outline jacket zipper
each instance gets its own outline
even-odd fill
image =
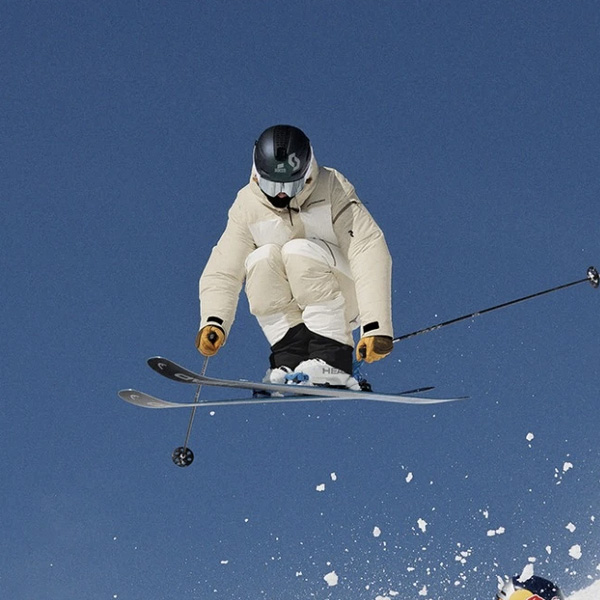
[[[293,227],[294,223],[293,222],[292,213],[294,212],[299,213],[300,211],[300,209],[292,209],[288,204],[287,208],[291,226]]]

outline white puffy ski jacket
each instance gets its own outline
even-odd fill
[[[200,279],[199,291],[201,312],[200,327],[207,325],[216,316],[227,335],[230,331],[235,315],[239,296],[245,277],[245,260],[258,247],[272,243],[282,245],[295,238],[319,239],[338,247],[347,258],[355,285],[362,334],[393,336],[391,309],[391,257],[382,231],[358,198],[352,185],[342,174],[331,168],[319,167],[313,158],[311,176],[303,190],[290,201],[289,207],[280,209],[273,206],[260,189],[253,174],[247,186],[241,189],[229,211],[227,226],[212,252]]]

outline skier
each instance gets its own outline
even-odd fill
[[[244,283],[251,313],[256,317],[270,345],[270,366],[264,378],[264,382],[285,383],[295,379],[310,385],[330,385],[359,390],[358,382],[353,376],[353,330],[360,326],[361,336],[356,348],[357,359],[371,362],[382,359],[392,351],[391,284],[391,258],[382,231],[358,198],[353,187],[343,175],[334,169],[317,165],[308,136],[292,125],[276,125],[265,130],[255,143],[250,181],[239,192],[229,211],[225,230],[212,252],[199,281],[200,325],[195,347],[205,356],[212,356],[224,345],[233,323],[240,291]]]
[[[533,575],[522,582],[520,577],[513,577],[507,580],[497,594],[496,600],[565,600],[563,593],[557,585],[548,580],[538,576]]]

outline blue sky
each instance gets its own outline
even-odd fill
[[[187,470],[174,467],[169,455],[185,438],[187,415],[182,411],[145,411],[119,401],[117,390],[131,386],[168,400],[192,401],[194,389],[162,379],[145,366],[146,357],[161,354],[197,370],[202,364],[193,344],[198,321],[197,278],[225,223],[228,206],[250,175],[252,143],[264,128],[283,121],[303,128],[311,139],[319,162],[344,172],[384,230],[394,259],[394,323],[397,335],[585,276],[588,266],[600,266],[599,187],[600,9],[596,2],[301,2],[27,2],[7,0],[0,21],[0,174],[1,220],[0,350],[1,549],[0,587],[6,597],[42,600],[175,598],[417,600],[494,598],[497,575],[519,573],[528,563],[572,592],[600,580],[600,452],[598,448],[599,292],[585,284],[400,343],[390,357],[367,370],[378,392],[433,384],[440,395],[470,395],[467,403],[434,407],[383,406],[373,403],[233,407],[198,413],[190,442],[197,459]],[[208,375],[254,379],[263,375],[269,350],[243,299],[227,346],[208,364]],[[225,398],[229,392],[205,389],[204,398]]]

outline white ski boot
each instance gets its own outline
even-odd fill
[[[321,359],[311,359],[301,362],[294,370],[294,372],[286,375],[286,379],[292,383],[304,385],[329,386],[354,390],[359,390],[361,389],[357,380],[352,376],[345,372],[330,365]]]
[[[284,385],[284,384],[288,383],[287,376],[293,372],[289,367],[285,366],[274,368],[269,368],[266,373],[262,380],[263,383],[267,383]]]

